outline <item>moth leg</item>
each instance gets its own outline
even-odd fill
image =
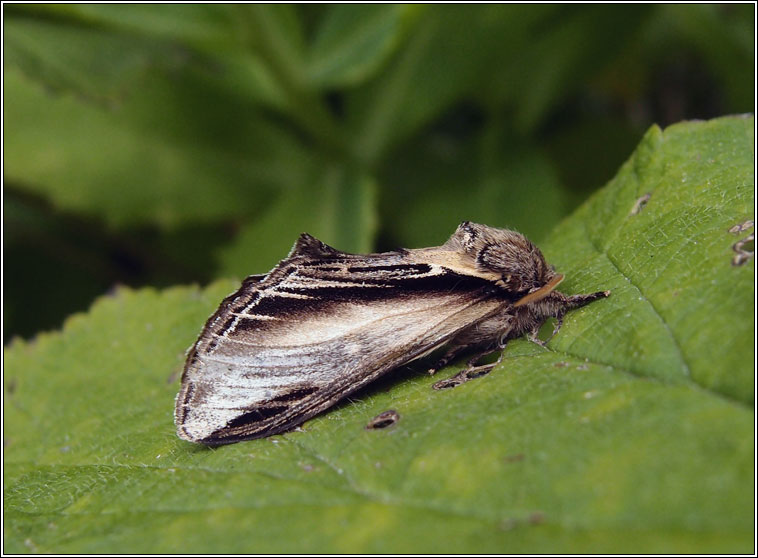
[[[541,324],[535,326],[528,332],[527,336],[528,340],[542,347],[546,347],[547,341],[543,341],[538,337],[539,329],[541,328]],[[552,339],[552,334],[551,337]]]
[[[463,371],[468,379],[471,379],[482,376],[488,373],[498,365],[501,363],[504,357],[504,347],[499,347],[495,350],[500,350],[500,354],[495,362],[478,365],[475,363],[482,357],[492,353],[492,350],[484,352],[473,357],[467,361],[467,368]]]
[[[544,342],[543,346],[544,346],[558,333],[561,328],[563,324],[563,315],[561,315],[556,318],[556,323],[554,327],[553,331],[548,338]]]
[[[511,325],[513,317],[511,308],[509,306],[501,313],[474,324],[458,333],[453,339],[448,342],[448,350],[434,366],[427,371],[432,375],[458,357],[464,352],[475,349],[479,349],[478,353],[467,367],[471,368],[476,360],[492,352],[498,348],[503,349],[508,338],[512,332]]]
[[[466,351],[469,347],[466,345],[457,345],[449,348],[446,352],[427,372],[429,375],[433,375],[452,361],[456,359],[460,354]]]
[[[561,328],[563,324],[563,315],[561,315],[556,318],[556,323],[554,327],[553,331],[548,338],[544,341],[538,338],[539,330],[544,323],[536,325],[532,328],[527,336],[530,341],[539,345],[546,348],[547,343],[558,333]]]
[[[467,362],[466,368],[453,376],[449,378],[439,381],[432,386],[434,390],[439,390],[456,387],[470,380],[486,375],[493,369],[502,362],[504,355],[505,342],[500,342],[494,350],[499,350],[500,354],[497,360],[492,363],[477,365],[477,361],[493,352],[493,348],[491,346],[486,349],[479,352],[471,357]]]

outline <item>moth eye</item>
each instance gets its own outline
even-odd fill
[[[510,277],[507,283],[509,290],[516,293],[521,293],[529,290],[527,286],[526,287],[521,279],[517,277]]]
[[[513,293],[520,293],[529,289],[524,285],[523,279],[517,274],[511,274],[507,275],[503,275],[502,280],[507,290]]]

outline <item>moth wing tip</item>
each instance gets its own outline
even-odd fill
[[[202,440],[190,434],[185,428],[183,424],[179,424],[181,425],[177,425],[176,432],[177,436],[181,439],[188,442],[197,443],[201,443]]]
[[[189,419],[182,413],[178,413],[178,407],[175,416],[176,435],[181,439],[188,442],[205,445],[212,444],[213,434],[214,431],[209,424],[203,421]]]

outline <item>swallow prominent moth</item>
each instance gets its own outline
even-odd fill
[[[495,364],[476,365],[480,356],[504,348],[508,340],[527,334],[538,343],[537,330],[550,317],[556,318],[555,336],[566,312],[608,295],[608,291],[568,296],[554,290],[563,277],[548,265],[539,249],[520,233],[464,221],[443,246],[363,255],[341,252],[306,234],[302,234],[287,257],[267,274],[247,277],[237,292],[224,299],[209,320],[188,355],[175,408],[175,421],[179,438],[212,446],[282,433],[306,421],[387,372],[445,345],[446,352],[430,370],[432,374],[465,351],[474,355],[464,372],[434,385],[437,389],[454,386],[491,369]]]

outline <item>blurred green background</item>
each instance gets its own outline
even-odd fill
[[[538,243],[556,223],[614,175],[650,125],[754,111],[754,5],[196,5],[12,5],[4,5],[4,341],[60,326],[64,318],[120,284],[166,286],[265,272],[286,254],[300,232],[307,231],[338,248],[355,252],[441,244],[463,219],[521,230]]]

